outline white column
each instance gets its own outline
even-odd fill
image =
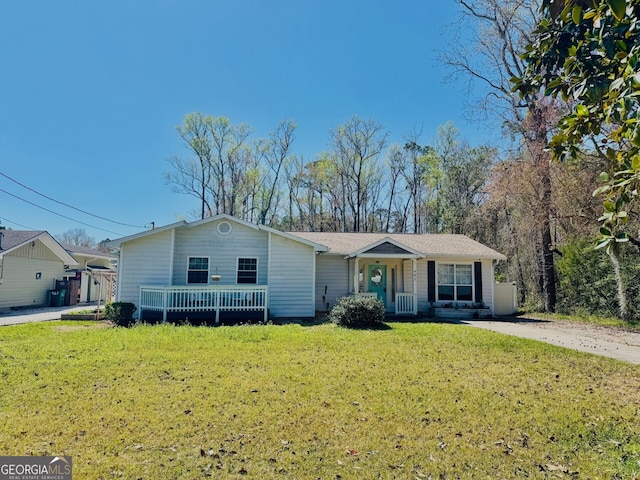
[[[355,259],[354,270],[355,270],[353,278],[354,278],[354,291],[356,294],[359,293],[359,259],[356,255]]]
[[[416,258],[412,258],[412,278],[413,308],[413,313],[417,315],[417,262]]]

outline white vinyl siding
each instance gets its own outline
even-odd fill
[[[190,228],[177,229],[175,237],[174,273],[172,280],[172,285],[186,285],[187,262],[189,257],[209,257],[209,284],[224,285],[236,285],[237,279],[237,258],[257,258],[259,266],[257,284],[262,285],[267,285],[267,268],[262,267],[268,265],[268,233],[235,222],[230,233],[222,234],[218,232],[217,225],[221,222],[217,221]],[[215,282],[211,281],[210,275],[220,275],[220,280]]]
[[[280,236],[276,234],[271,234],[271,256],[269,264],[269,304],[270,314],[276,317],[311,317],[315,316],[314,301],[314,266],[316,259],[315,253],[312,247]]]
[[[482,265],[482,300],[484,305],[492,309],[492,315],[493,313],[493,295],[494,293],[493,288],[495,281],[494,271],[493,267],[492,260],[488,259],[484,259],[481,261]]]
[[[122,245],[118,267],[118,276],[119,276],[117,297],[120,302],[132,302],[138,306],[140,292],[139,285],[171,285],[170,267],[171,263],[171,231],[166,231],[157,234],[128,242]]]
[[[316,258],[316,275],[315,300],[315,306],[316,310],[323,312],[329,311],[335,304],[338,298],[349,295],[350,293],[350,273],[348,260],[341,255],[320,254]]]
[[[423,312],[428,312],[430,307],[428,300],[428,285],[427,272],[428,264],[426,259],[418,259],[417,264],[417,282],[418,304],[418,311]]]

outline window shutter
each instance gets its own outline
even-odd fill
[[[482,281],[482,266],[481,262],[474,262],[474,272],[475,294],[475,302],[480,304],[483,300]]]
[[[428,302],[436,302],[436,274],[435,261],[428,261],[427,266],[427,271],[428,289],[427,287],[428,295]]]

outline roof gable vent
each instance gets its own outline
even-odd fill
[[[217,231],[222,235],[226,235],[230,234],[232,230],[232,226],[230,222],[226,221],[221,221],[217,226]]]

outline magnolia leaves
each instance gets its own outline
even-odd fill
[[[514,90],[523,95],[542,94],[575,102],[573,109],[558,121],[558,128],[549,145],[554,158],[561,161],[582,158],[584,152],[590,152],[601,157],[607,173],[600,176],[603,184],[592,194],[602,198],[604,211],[598,220],[601,224],[599,248],[610,248],[613,243],[631,242],[640,247],[637,221],[630,222],[640,210],[638,191],[640,183],[640,66],[640,18],[638,14],[639,0],[551,0],[543,2],[543,7],[549,15],[540,21],[523,56],[527,66],[526,74],[514,81]]]
[[[621,21],[625,14],[626,10],[626,0],[606,0],[607,5],[610,7],[612,13],[617,20]]]

